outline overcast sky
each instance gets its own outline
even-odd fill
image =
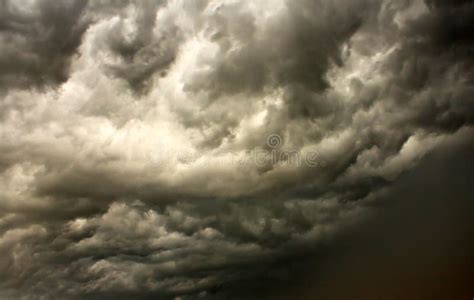
[[[474,195],[474,1],[464,0],[151,0],[137,1],[107,0],[0,0],[0,300],[151,299],[189,300],[194,299],[326,299],[386,299],[471,299],[474,267],[473,203]]]

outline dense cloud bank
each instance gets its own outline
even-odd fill
[[[295,261],[327,247],[358,223],[381,213],[384,202],[397,201],[399,180],[414,170],[427,155],[442,148],[453,157],[458,144],[470,144],[474,135],[474,63],[474,5],[473,1],[338,0],[188,1],[182,0],[108,1],[0,0],[0,299],[18,299],[251,299],[257,282],[265,286],[288,281]]]

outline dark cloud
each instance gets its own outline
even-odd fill
[[[82,36],[87,28],[88,22],[83,17],[87,1],[66,1],[60,3],[56,1],[36,1],[26,4],[22,4],[7,0],[1,0],[0,27],[1,48],[0,55],[0,67],[2,71],[0,82],[1,88],[10,87],[26,88],[30,86],[40,86],[64,82],[69,76],[69,69],[72,56],[78,54],[78,49],[80,45]]]
[[[294,287],[278,289],[278,293],[270,293],[269,299],[310,299],[314,298],[337,299],[350,297],[365,299],[378,299],[382,294],[385,299],[425,299],[429,298],[452,299],[463,299],[472,294],[472,253],[474,245],[472,238],[472,205],[473,191],[471,184],[474,174],[471,167],[472,163],[473,140],[465,136],[452,140],[423,159],[418,166],[400,178],[375,204],[378,211],[375,217],[358,226],[346,231],[338,240],[314,253],[311,258],[305,257],[293,280]]]
[[[303,297],[346,298],[351,290],[369,299],[382,297],[381,290],[369,288],[372,282],[389,285],[374,274],[382,272],[402,286],[401,294],[425,295],[436,274],[465,280],[465,269],[454,265],[467,262],[468,250],[457,250],[468,236],[467,200],[472,198],[469,188],[473,127],[472,1],[260,1],[256,3],[233,1],[68,1],[59,3],[39,0],[20,3],[3,0],[0,15],[0,86],[0,299],[266,299]],[[422,272],[409,267],[433,247],[438,249],[419,263],[433,276],[422,280]],[[375,244],[375,240],[407,254],[407,260],[397,257],[391,265],[386,246]],[[417,287],[398,275],[404,272],[421,285]],[[460,230],[454,239],[447,228],[455,230],[458,218]],[[415,248],[413,240],[434,235]],[[432,225],[439,236],[427,225],[418,227],[418,219]],[[446,296],[453,291],[446,288],[439,292]]]

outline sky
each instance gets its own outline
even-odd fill
[[[111,299],[217,300],[402,299],[470,300],[474,295],[474,217],[474,2],[470,0],[136,0],[0,0],[0,300]]]

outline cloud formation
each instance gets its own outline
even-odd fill
[[[395,198],[393,187],[429,154],[450,144],[472,141],[474,116],[473,53],[474,6],[472,1],[406,0],[309,1],[271,0],[252,2],[219,0],[81,1],[32,0],[20,2],[0,0],[0,282],[0,299],[156,299],[253,299],[254,279],[272,282],[286,282],[294,260],[318,251],[356,224],[377,213],[378,203]],[[293,164],[290,157],[262,163],[255,162],[255,153],[317,154],[315,164]],[[274,134],[282,139],[275,149],[266,140]]]

